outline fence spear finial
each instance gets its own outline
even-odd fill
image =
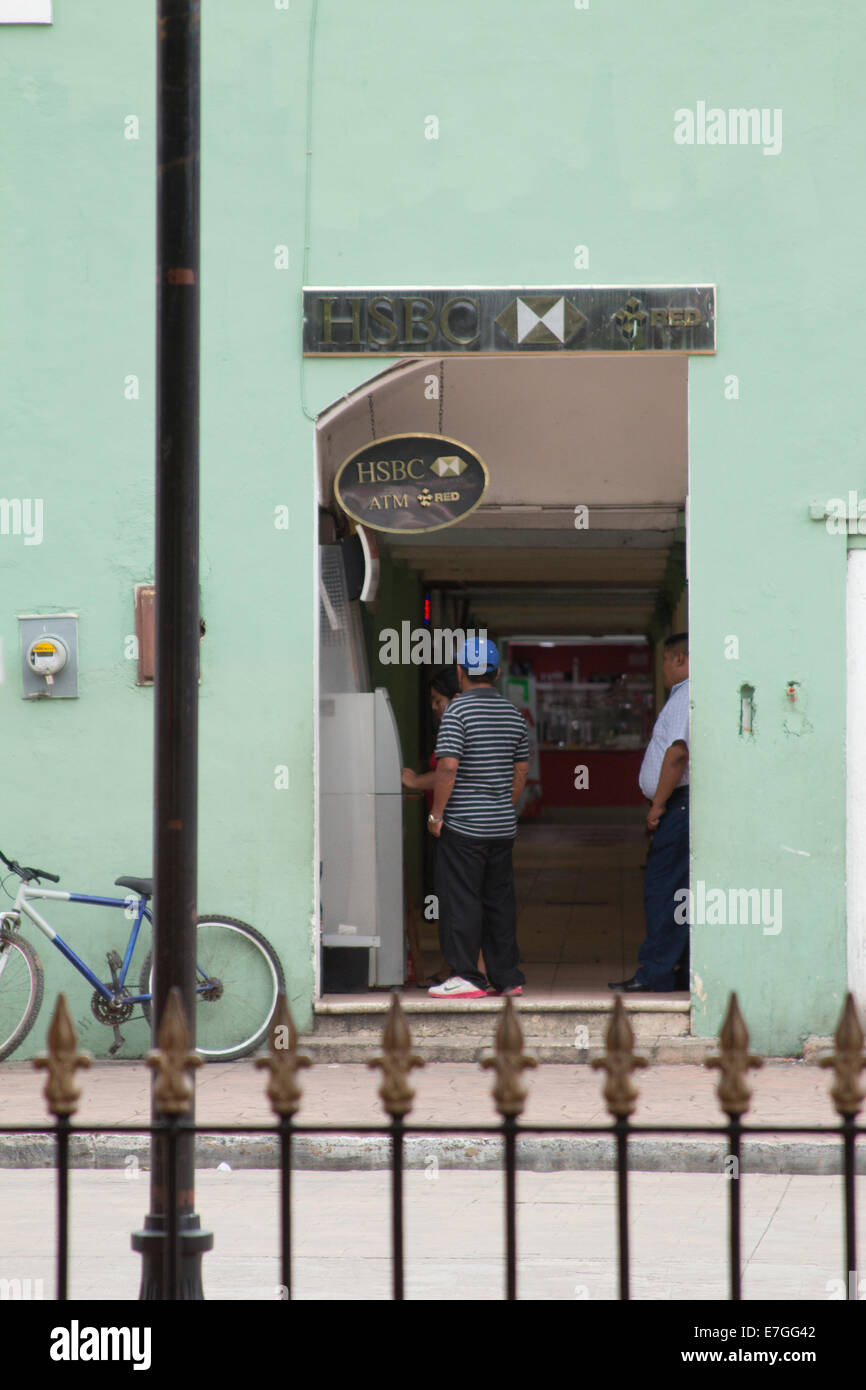
[[[634,1035],[621,996],[617,993],[606,1034],[604,1056],[591,1061],[592,1069],[603,1069],[608,1073],[603,1092],[610,1115],[624,1120],[634,1111],[639,1094],[631,1080],[631,1074],[634,1070],[648,1066],[647,1059],[633,1053]]]
[[[504,1116],[518,1116],[523,1112],[528,1090],[522,1085],[521,1074],[524,1069],[537,1067],[537,1059],[523,1052],[523,1035],[511,997],[506,995],[504,1005],[495,1035],[494,1056],[483,1058],[480,1065],[484,1068],[494,1068],[497,1074],[493,1090],[493,1095],[499,1113]]]
[[[266,1090],[274,1112],[279,1115],[294,1115],[300,1107],[302,1092],[297,1075],[300,1070],[311,1066],[313,1061],[309,1057],[298,1052],[298,1035],[291,1014],[285,993],[280,991],[269,1031],[269,1054],[255,1059],[255,1068],[260,1069],[267,1068],[271,1073]]]
[[[35,1069],[48,1069],[44,1093],[49,1110],[56,1116],[68,1116],[77,1111],[81,1090],[75,1083],[75,1070],[89,1068],[92,1060],[88,1054],[78,1052],[76,1032],[68,1008],[65,994],[61,992],[58,997],[47,1035],[48,1053],[37,1056],[33,1061]]]
[[[187,1073],[202,1065],[202,1058],[190,1049],[190,1037],[185,1019],[180,990],[174,985],[168,995],[157,1036],[158,1048],[149,1052],[146,1058],[147,1065],[157,1073],[153,1094],[156,1111],[166,1114],[182,1114],[190,1111],[194,1090],[192,1080]]]
[[[833,1055],[820,1059],[820,1066],[834,1069],[835,1077],[831,1095],[837,1112],[842,1116],[856,1116],[861,1108],[865,1094],[860,1084],[859,1075],[866,1066],[866,1058],[863,1054],[864,1033],[858,1017],[852,993],[848,991],[834,1037],[835,1051]]]
[[[424,1059],[411,1051],[412,1044],[410,1031],[400,1004],[399,997],[394,991],[383,1031],[383,1055],[369,1060],[367,1066],[383,1070],[383,1081],[378,1093],[385,1109],[393,1117],[402,1117],[411,1110],[415,1092],[408,1082],[411,1069],[424,1066]]]
[[[717,1088],[717,1094],[721,1108],[730,1116],[740,1116],[749,1109],[752,1093],[747,1083],[748,1070],[763,1066],[763,1058],[749,1052],[749,1033],[739,1006],[737,995],[734,991],[730,997],[727,1011],[719,1036],[719,1054],[705,1059],[705,1067],[719,1069],[721,1073]]]

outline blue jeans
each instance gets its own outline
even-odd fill
[[[674,969],[689,943],[689,922],[674,919],[686,917],[686,900],[675,901],[674,893],[689,886],[689,804],[688,789],[675,789],[653,837],[645,872],[644,893],[646,936],[639,953],[639,964],[634,980],[652,990],[667,991],[674,989]]]

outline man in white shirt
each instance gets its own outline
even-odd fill
[[[646,935],[640,950],[638,968],[631,979],[608,984],[616,992],[667,992],[676,988],[675,977],[677,965],[688,950],[689,922],[676,920],[682,916],[675,893],[689,887],[689,677],[688,633],[670,636],[664,643],[663,678],[669,696],[658,716],[639,773],[640,790],[652,802],[647,817],[647,827],[654,832],[645,872],[644,895]]]

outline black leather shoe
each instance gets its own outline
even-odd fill
[[[654,992],[651,988],[641,983],[636,982],[635,977],[631,977],[630,979],[619,982],[613,982],[608,984],[608,988],[615,992],[623,993],[644,992]]]

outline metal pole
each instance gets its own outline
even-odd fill
[[[402,1116],[393,1116],[391,1126],[392,1154],[392,1296],[394,1301],[404,1301],[404,1241],[403,1196],[404,1127]]]
[[[729,1152],[728,1157],[734,1160],[729,1197],[729,1265],[730,1301],[741,1301],[741,1195],[740,1180],[741,1144],[741,1127],[739,1115],[731,1114],[729,1126]]]
[[[857,1253],[855,1187],[856,1161],[856,1135],[854,1131],[857,1116],[845,1113],[842,1117],[843,1151],[843,1193],[844,1207],[846,1300],[859,1300],[859,1286]]]
[[[70,1121],[68,1115],[57,1115],[55,1128],[57,1175],[57,1234],[56,1267],[57,1301],[68,1301],[68,1244],[69,1222],[68,1182],[69,1172],[69,1129]]]
[[[157,285],[155,751],[154,873],[154,1040],[172,987],[179,987],[193,1047],[195,1043],[195,955],[197,880],[197,784],[199,605],[199,264],[200,0],[157,0]],[[170,1148],[164,1131],[152,1136],[151,1210],[132,1245],[143,1254],[141,1299],[202,1299],[201,1254],[213,1244],[194,1211],[194,1136],[180,1133]],[[175,1192],[180,1256],[176,1290],[165,1285],[168,1191]],[[173,1148],[174,1170],[167,1172]]]
[[[506,1115],[503,1119],[503,1131],[505,1144],[506,1258],[506,1301],[513,1301],[517,1300],[516,1209],[516,1116]]]
[[[630,1266],[628,1188],[629,1177],[628,1162],[628,1145],[629,1125],[628,1116],[617,1116],[614,1127],[617,1149],[618,1234],[619,1270],[619,1297],[621,1301],[630,1301]]]

